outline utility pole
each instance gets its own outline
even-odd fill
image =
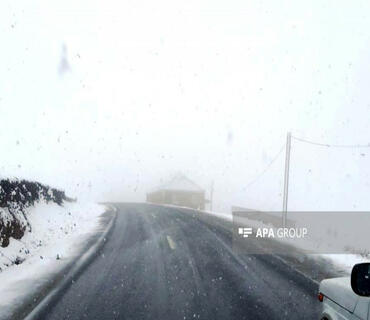
[[[290,159],[291,139],[291,133],[289,132],[287,133],[286,148],[285,171],[284,180],[284,184],[283,205],[283,212],[282,219],[283,227],[286,227],[287,221],[288,198],[289,184],[289,171]]]
[[[213,192],[214,186],[214,182],[213,180],[211,184],[210,197],[210,211],[214,210],[213,209]]]

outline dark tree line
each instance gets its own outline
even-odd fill
[[[40,200],[44,200],[47,202],[54,202],[58,204],[58,205],[62,205],[64,200],[67,200],[65,192],[42,184],[38,182],[34,182],[25,180],[18,180],[4,179],[0,181],[0,207],[9,207],[10,204],[16,204],[20,206],[27,207],[32,206],[36,202]]]

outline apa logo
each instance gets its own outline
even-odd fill
[[[242,236],[244,237],[242,238],[248,238],[248,236],[252,235],[253,231],[252,232],[252,228],[240,228],[242,227],[238,228],[238,234]]]

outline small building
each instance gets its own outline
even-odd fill
[[[151,192],[147,193],[147,202],[155,203],[160,204],[168,204],[187,207],[195,209],[204,210],[206,201],[205,196],[205,191],[201,188],[195,183],[186,177],[182,175],[178,175],[168,182],[160,186]]]

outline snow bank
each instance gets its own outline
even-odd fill
[[[79,235],[83,233],[91,231],[97,224],[97,218],[104,210],[104,206],[94,204],[66,203],[62,206],[52,203],[41,202],[27,209],[27,217],[32,228],[32,232],[26,231],[25,235],[19,240],[11,238],[9,245],[5,248],[0,248],[0,273],[10,266],[26,261],[31,257],[36,256],[40,259],[55,259],[63,257],[67,246],[64,244],[75,235]]]
[[[11,238],[9,245],[5,248],[0,248],[0,289],[0,319],[6,319],[13,310],[21,306],[31,291],[35,292],[44,286],[46,281],[56,275],[69,262],[75,258],[78,253],[79,245],[92,234],[98,231],[100,226],[99,218],[106,209],[103,205],[76,202],[66,203],[62,206],[52,203],[41,202],[27,209],[27,216],[32,227],[32,232],[26,231],[25,235],[19,240]]]
[[[215,212],[209,211],[201,211],[209,215],[216,216],[220,218],[228,221],[232,221],[233,220],[232,218],[232,214],[228,213]]]

